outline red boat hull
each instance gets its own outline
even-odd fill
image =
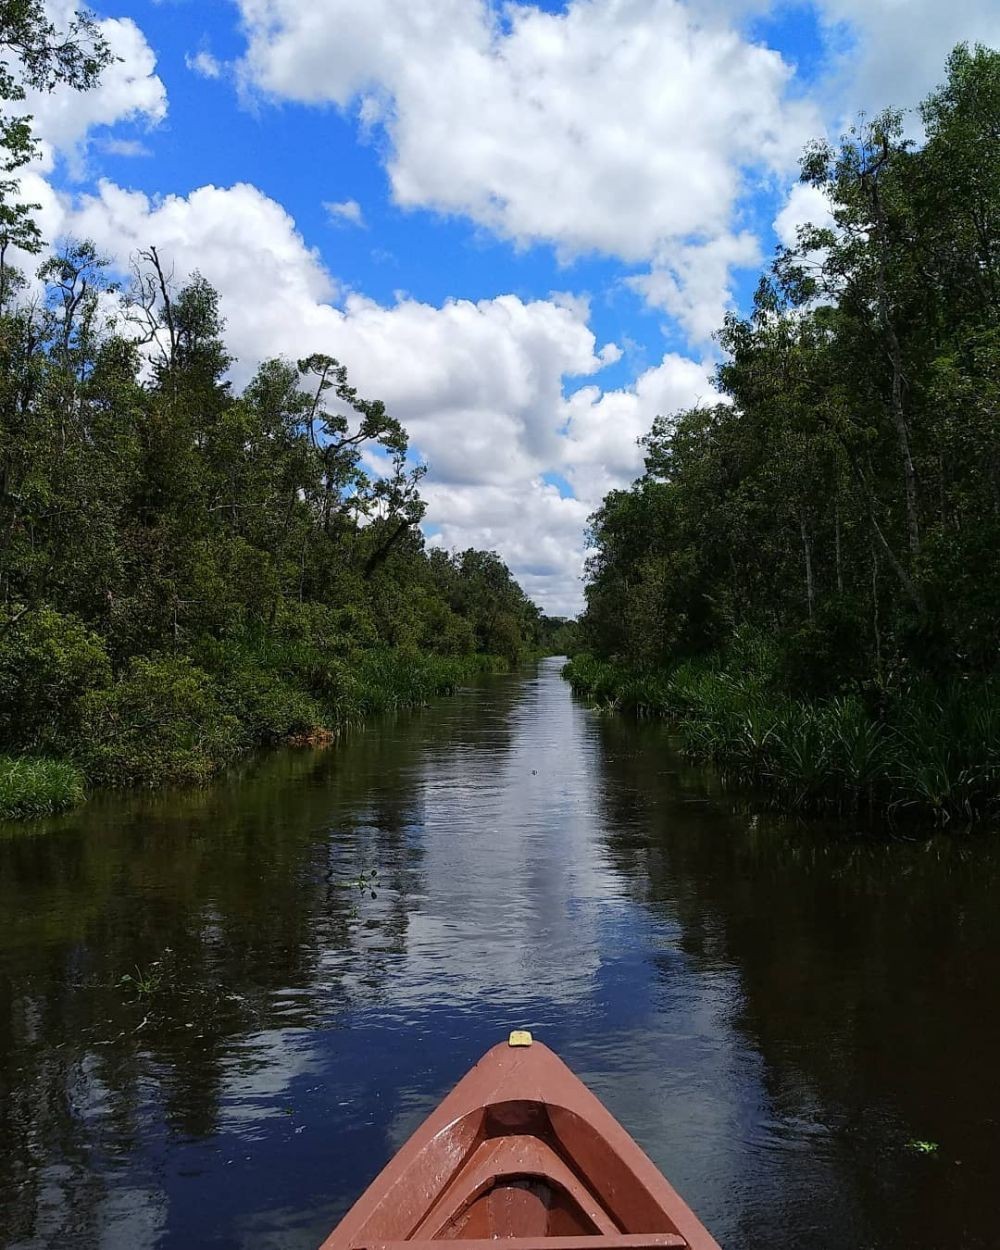
[[[402,1250],[431,1250],[419,1243],[457,1242],[453,1250],[489,1250],[498,1238],[513,1243],[509,1250],[665,1250],[673,1247],[691,1250],[720,1250],[715,1240],[620,1124],[554,1053],[538,1042],[527,1045],[499,1045],[490,1050],[404,1145],[323,1244],[322,1250]]]

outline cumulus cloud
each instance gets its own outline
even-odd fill
[[[943,78],[943,61],[957,42],[981,43],[1000,47],[1000,8],[994,0],[906,0],[819,0],[818,9],[834,49],[837,96],[848,119],[861,106],[873,112],[885,107],[913,107]]]
[[[774,220],[773,228],[780,243],[789,248],[796,246],[799,228],[809,225],[819,228],[832,227],[833,221],[830,202],[822,189],[805,183],[798,183],[793,186],[784,204]]]
[[[685,329],[689,342],[706,343],[720,326],[726,311],[731,305],[730,274],[735,269],[758,267],[762,258],[759,242],[752,233],[745,231],[738,234],[723,234],[705,243],[682,244],[664,253],[649,273],[630,278],[629,285],[643,294],[648,305],[665,310]]]
[[[168,112],[165,86],[155,72],[156,58],[142,31],[130,18],[108,18],[97,23],[115,59],[104,71],[96,87],[82,94],[62,85],[51,92],[29,92],[23,108],[34,117],[34,129],[43,146],[43,166],[50,165],[53,152],[68,157],[76,173],[80,172],[86,139],[95,128],[130,122],[149,127],[160,123]],[[60,30],[67,27],[77,6],[71,3],[49,1],[47,12]]]
[[[398,204],[462,215],[519,245],[546,241],[566,260],[593,250],[647,266],[632,288],[674,317],[693,342],[702,342],[731,302],[731,273],[759,261],[759,245],[738,219],[749,174],[756,184],[787,180],[804,141],[851,117],[858,108],[914,103],[939,79],[945,53],[960,39],[1000,43],[1000,12],[994,0],[908,0],[812,0],[824,38],[825,62],[807,93],[794,80],[794,65],[743,32],[748,20],[780,11],[778,0],[571,0],[557,13],[524,0],[499,6],[480,0],[429,0],[418,6],[400,6],[389,0],[333,0],[309,7],[294,0],[239,0],[248,45],[238,68],[244,86],[276,98],[357,108],[363,128],[383,127],[392,192]]]
[[[499,17],[492,6],[467,0],[430,0],[419,6],[400,6],[387,0],[335,0],[322,6],[304,6],[293,0],[240,0],[249,45],[241,65],[242,79],[268,95],[310,102],[357,103],[364,126],[383,126],[390,140],[388,170],[396,203],[463,215],[518,244],[550,242],[564,259],[595,250],[633,263],[654,262],[654,275],[642,290],[681,314],[700,338],[706,317],[727,303],[729,263],[742,264],[753,249],[750,237],[731,228],[748,169],[766,178],[785,173],[819,121],[809,105],[786,95],[792,69],[777,52],[747,40],[717,17],[707,18],[678,0],[571,0],[564,12],[551,14],[530,4],[507,4]]]
[[[429,506],[429,517],[441,530],[433,541],[442,547],[461,549],[469,546],[500,551],[528,595],[553,615],[575,615],[581,608],[584,552],[583,533],[591,508],[585,502],[561,496],[557,488],[538,477],[515,483],[451,486],[440,483],[430,476],[423,490]]]
[[[606,391],[594,385],[582,387],[569,398],[566,408],[566,475],[576,495],[593,509],[609,490],[627,484],[642,470],[642,453],[638,441],[649,429],[655,416],[666,415],[703,403],[716,403],[718,396],[712,384],[710,365],[669,352],[658,365],[643,372],[632,386]]]

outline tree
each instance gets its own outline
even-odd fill
[[[922,106],[927,140],[919,147],[904,139],[900,114],[891,111],[855,127],[838,146],[812,144],[803,156],[802,177],[822,190],[831,206],[831,227],[804,227],[763,276],[749,316],[729,315],[718,336],[725,353],[716,381],[727,403],[658,419],[645,441],[646,473],[629,491],[611,493],[595,516],[584,632],[595,651],[637,664],[670,664],[683,655],[723,646],[746,626],[778,640],[790,682],[817,691],[992,671],[998,662],[1000,480],[1000,53],[959,46],[948,61],[948,79]]]

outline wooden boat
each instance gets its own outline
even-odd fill
[[[515,1032],[507,1043],[492,1048],[435,1110],[383,1170],[323,1244],[322,1250],[444,1250],[434,1243],[451,1242],[453,1250],[496,1250],[489,1244],[501,1238],[514,1250],[720,1250],[715,1240],[621,1125],[555,1054],[526,1033]]]

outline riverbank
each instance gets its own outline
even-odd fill
[[[348,726],[380,714],[426,705],[433,698],[453,693],[458,685],[481,673],[506,671],[507,661],[491,655],[442,656],[394,649],[367,650],[339,660],[310,647],[281,646],[271,640],[267,648],[203,647],[196,663],[186,655],[139,657],[108,687],[84,694],[75,713],[78,738],[55,757],[0,757],[0,820],[27,820],[69,810],[84,802],[89,787],[132,788],[203,784],[223,767],[251,751],[283,743],[314,745],[329,741]]]
[[[610,710],[671,720],[686,755],[715,764],[727,780],[766,792],[778,807],[791,811],[830,811],[852,817],[908,818],[940,825],[953,821],[980,822],[1000,815],[1000,690],[995,683],[958,682],[945,686],[916,686],[868,701],[855,694],[810,701],[785,697],[753,666],[726,667],[721,657],[686,662],[669,671],[638,671],[581,654],[567,664],[562,672],[575,692]]]

